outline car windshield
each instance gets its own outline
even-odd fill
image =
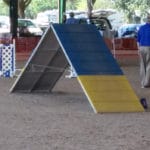
[[[18,26],[21,27],[25,27],[23,26],[28,27],[36,27],[36,25],[30,21],[28,20],[18,20]]]
[[[111,25],[107,19],[105,18],[91,18],[90,21],[91,23],[96,25],[99,30],[106,30],[106,28],[112,29]]]

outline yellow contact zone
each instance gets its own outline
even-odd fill
[[[89,101],[95,112],[139,112],[144,111],[144,109],[139,101],[139,100],[132,88],[127,79],[124,75],[86,75],[82,76],[78,76],[77,78],[81,85],[83,89],[89,100]]]

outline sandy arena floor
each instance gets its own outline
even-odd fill
[[[0,150],[150,150],[150,109],[143,113],[103,113],[95,114],[92,109],[87,99],[77,81],[75,78],[69,79],[62,77],[56,86],[52,94],[33,94],[9,93],[9,90],[16,78],[11,79],[9,78],[0,78],[0,87],[1,85],[0,94]],[[150,107],[150,89],[141,89],[139,79],[139,68],[138,63],[125,63],[119,62],[122,68],[139,98],[144,97],[146,98]],[[22,62],[17,62],[18,67],[22,66]]]

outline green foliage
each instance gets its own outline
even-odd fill
[[[3,0],[3,2],[8,5],[9,5],[10,0]]]
[[[129,22],[133,21],[132,19],[135,14],[135,10],[140,10],[141,14],[142,17],[146,15],[148,13],[150,13],[148,10],[149,10],[150,4],[150,0],[96,0],[95,4],[94,5],[94,9],[100,9],[113,8],[117,8],[119,11],[123,11],[125,14]],[[26,17],[35,18],[37,14],[38,13],[47,10],[54,9],[58,9],[58,0],[32,0],[29,6],[26,8],[25,13]],[[73,10],[75,9],[79,10],[83,10],[87,11],[88,10],[87,5],[87,0],[66,0],[66,9],[69,10],[69,9]],[[0,14],[3,15],[9,15],[9,7],[5,4],[10,2],[8,1],[10,0],[0,0],[0,8],[1,6]],[[25,1],[23,0],[18,0],[21,1]]]
[[[37,13],[47,10],[53,9],[57,9],[58,7],[58,0],[32,0],[31,4],[29,6],[26,10],[26,17],[35,18],[37,14]]]
[[[144,16],[148,14],[149,13],[150,13],[149,11],[150,9],[149,10],[150,6],[150,1],[148,0],[135,0],[137,4],[137,8],[141,11],[141,16]]]
[[[115,4],[116,8],[120,9],[119,10],[124,12],[127,19],[128,24],[129,23],[133,22],[133,17],[132,17],[135,13],[134,8],[135,10],[134,4],[135,6],[135,0],[115,0]]]
[[[87,8],[87,4],[86,0],[80,0],[80,2],[78,4],[77,9],[80,10],[85,10],[86,12]]]
[[[67,0],[66,3],[66,9],[69,10],[76,10],[79,4],[79,0]]]
[[[0,15],[9,15],[9,7],[2,1],[0,1],[0,9],[1,7],[0,11]]]
[[[94,9],[101,9],[114,8],[115,6],[113,2],[109,0],[96,0],[96,1],[94,5]],[[78,4],[77,9],[82,10],[86,10],[87,12],[87,0],[80,0]]]
[[[57,9],[58,9],[58,0],[32,0],[31,4],[29,6],[26,10],[26,17],[35,18],[37,14],[38,13],[46,10]],[[67,0],[66,3],[66,9],[68,10],[72,9],[70,10],[74,10],[78,8],[79,4],[79,0]]]
[[[103,9],[114,8],[114,3],[113,2],[109,0],[104,0],[106,1],[102,0],[97,0],[95,4],[94,5],[94,9]]]
[[[150,1],[148,0],[115,0],[114,3],[115,1],[115,5],[117,9],[121,10],[125,13],[128,20],[128,22],[133,22],[133,16],[135,16],[135,10],[139,10],[141,12],[141,16],[139,17],[142,17],[146,15],[146,14],[150,12],[148,11],[150,6]]]
[[[18,15],[20,18],[24,18],[25,16],[24,12],[25,12],[26,9],[31,2],[33,0],[18,0]],[[10,0],[3,0],[3,2],[9,6],[10,4]]]

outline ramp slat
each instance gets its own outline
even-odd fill
[[[142,111],[144,110],[139,101],[138,98],[134,92],[125,76],[102,76],[98,75],[100,76],[78,76],[78,79],[90,102],[93,105],[95,112],[125,112]]]

